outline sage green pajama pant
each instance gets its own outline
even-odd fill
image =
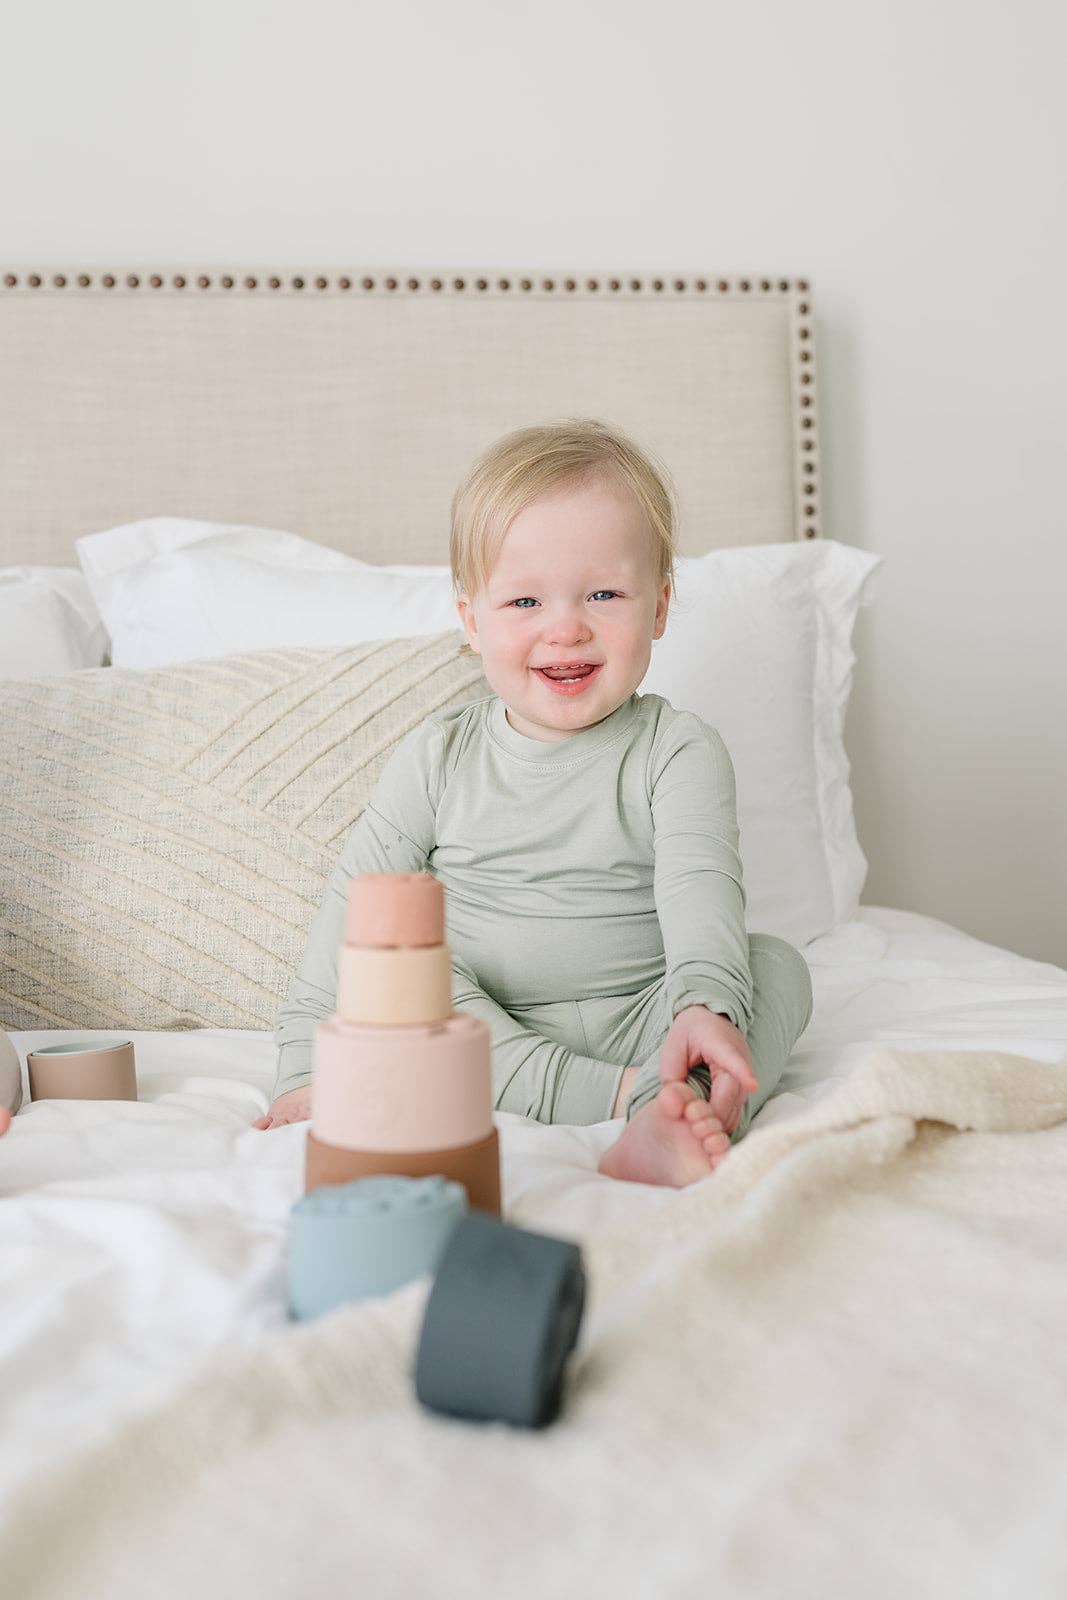
[[[519,1022],[544,1036],[598,1060],[639,1067],[626,1107],[627,1121],[660,1091],[659,1054],[672,1023],[663,992],[663,979],[629,996],[610,996],[509,1009]],[[746,1098],[738,1125],[730,1139],[735,1143],[744,1135],[754,1116],[777,1087],[792,1050],[812,1015],[812,983],[806,960],[792,945],[774,935],[749,934],[749,964],[753,982],[752,1020],[745,1034],[759,1088]],[[710,1074],[706,1066],[696,1066],[687,1076],[705,1100],[709,1098]]]

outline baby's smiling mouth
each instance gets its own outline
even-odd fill
[[[600,663],[587,663],[577,662],[565,666],[539,667],[532,669],[556,681],[564,681],[588,677],[599,667]]]

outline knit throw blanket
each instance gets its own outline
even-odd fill
[[[415,1399],[412,1370],[430,1279],[266,1337],[253,1351],[200,1374],[181,1397],[40,1482],[6,1511],[0,1563],[5,1592],[38,1600],[242,1597],[599,1596],[998,1596],[1018,1592],[1033,1600],[1067,1594],[1067,1543],[1062,1535],[1067,1419],[1067,1068],[1004,1053],[878,1051],[810,1109],[748,1134],[717,1172],[657,1208],[643,1227],[581,1237],[588,1298],[558,1420],[538,1432],[430,1414]]]

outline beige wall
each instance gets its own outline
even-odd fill
[[[885,555],[875,606],[860,618],[856,691],[848,727],[860,835],[871,863],[867,902],[916,908],[1012,949],[1067,965],[1067,732],[1063,441],[1067,361],[1062,76],[1067,39],[1062,8],[1034,0],[829,0],[708,3],[551,0],[520,8],[474,0],[376,4],[216,0],[172,7],[60,1],[47,8],[18,7],[6,24],[0,136],[4,208],[0,255],[18,264],[408,263],[809,273],[817,286],[829,534]]]

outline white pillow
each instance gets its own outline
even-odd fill
[[[734,763],[748,930],[771,932],[800,946],[856,914],[868,867],[856,833],[843,732],[855,661],[850,636],[869,578],[884,559],[832,540],[730,548],[676,561],[677,586],[663,637],[657,641],[640,691],[660,693],[675,706],[693,710],[721,733]]]
[[[111,635],[111,665],[143,669],[276,647],[338,647],[380,637],[412,637],[460,627],[447,567],[379,568],[291,533],[265,528],[205,523],[179,518],[154,518],[78,538],[76,547],[85,578]]]
[[[109,638],[83,572],[76,568],[23,565],[0,570],[0,677],[23,677],[51,675],[104,665]]]
[[[677,593],[639,691],[660,693],[678,708],[693,710],[721,732],[734,761],[749,927],[803,945],[856,913],[868,866],[855,831],[843,729],[853,670],[852,629],[867,580],[883,559],[832,540],[724,549],[676,560]],[[278,530],[156,518],[78,539],[78,555],[111,635],[114,665],[142,667],[287,645],[336,646],[380,638],[412,637],[460,627],[448,566],[376,566]]]

